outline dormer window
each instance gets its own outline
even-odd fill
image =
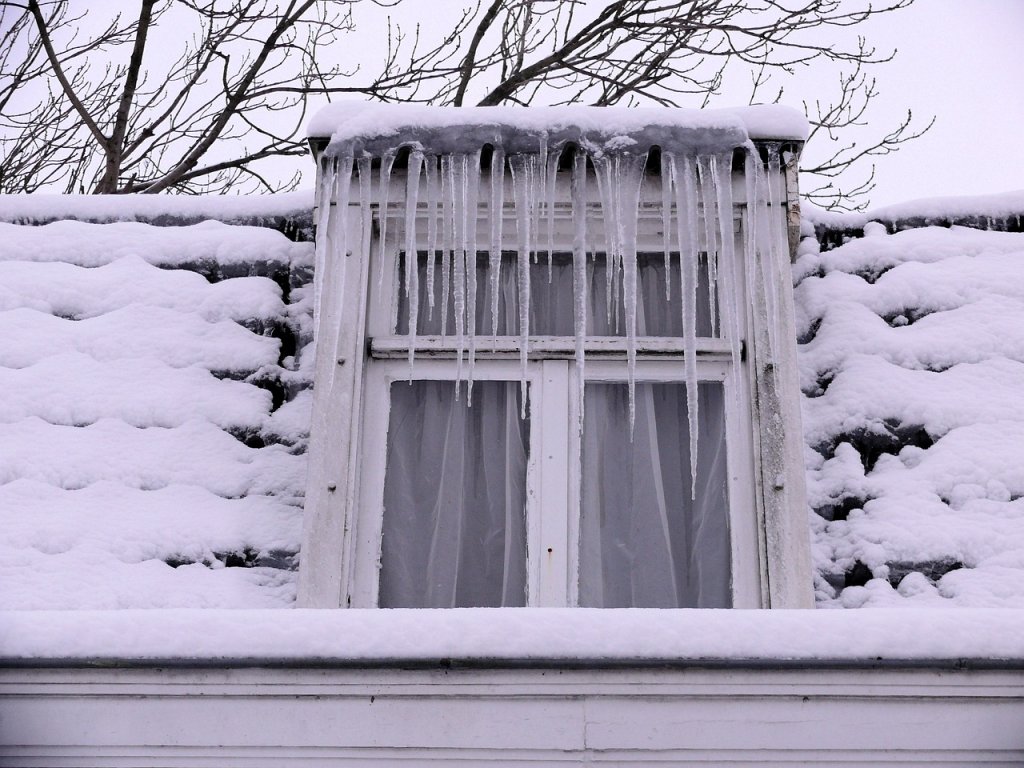
[[[754,145],[740,119],[651,110],[640,124],[639,111],[567,110],[548,124],[522,124],[529,110],[444,110],[426,113],[436,126],[417,124],[416,112],[373,107],[339,124],[319,154],[316,410],[300,600],[306,604],[363,607],[579,606],[596,607],[752,607],[810,603],[800,468],[783,465],[799,438],[789,376],[779,365],[791,355],[787,308],[784,150],[795,153],[795,142]],[[805,571],[806,595],[779,577],[793,571]],[[626,124],[605,126],[596,117],[606,115]]]

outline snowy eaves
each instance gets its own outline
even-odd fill
[[[698,110],[677,108],[551,107],[475,107],[461,108],[340,102],[327,106],[315,115],[306,129],[310,139],[329,139],[326,155],[369,153],[375,155],[407,145],[429,152],[447,153],[490,144],[510,152],[537,151],[539,145],[553,149],[571,142],[580,145],[592,152],[607,151],[642,154],[654,146],[698,153],[718,152],[743,146],[751,139],[805,141],[809,124],[801,113],[786,107],[771,105],[715,110]]]

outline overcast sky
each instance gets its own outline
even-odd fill
[[[880,17],[859,29],[878,47],[899,49],[895,61],[877,70],[880,90],[878,120],[897,120],[908,105],[922,117],[936,115],[936,124],[928,134],[897,153],[878,160],[877,188],[871,199],[874,206],[930,196],[992,193],[1024,188],[1024,0],[919,0],[910,8],[893,16]]]
[[[894,154],[877,159],[876,190],[871,194],[872,207],[924,197],[1002,192],[1024,187],[1024,0],[918,0],[909,8],[893,14],[883,14],[848,30],[851,40],[862,34],[881,52],[898,51],[894,61],[874,69],[880,93],[869,115],[871,122],[864,135],[874,135],[898,126],[909,107],[915,114],[915,124],[924,125],[934,115],[937,121],[929,133]],[[836,68],[824,62],[803,69],[793,81],[787,82],[783,102],[800,109],[802,100],[827,99],[836,93]],[[405,0],[390,12],[406,24],[420,20],[427,28],[447,24],[468,0]],[[368,5],[357,17],[357,39],[350,51],[379,57],[380,39]],[[807,158],[823,150],[808,147]],[[728,95],[715,106],[730,105]],[[747,93],[737,93],[735,99],[746,100]],[[839,0],[856,8],[863,4]],[[844,30],[830,30],[835,36]]]
[[[882,15],[849,30],[851,36],[862,34],[881,51],[899,50],[893,62],[875,68],[880,94],[870,114],[868,132],[875,135],[898,125],[909,106],[922,125],[935,114],[937,123],[927,135],[877,162],[877,187],[872,196],[873,207],[928,196],[994,193],[1024,188],[1024,0],[917,0],[913,6],[898,13]],[[342,41],[341,58],[364,62],[368,71],[381,60],[388,12],[399,18],[408,29],[419,20],[428,28],[443,29],[469,0],[406,0],[389,11],[364,2],[357,5],[357,31]],[[802,100],[829,99],[835,92],[836,67],[823,62],[804,69],[794,81],[787,83],[783,102],[799,108]],[[97,24],[117,11],[126,12],[136,7],[135,0],[73,0],[73,7],[92,10],[88,22]],[[730,103],[728,95],[716,107],[747,100],[746,94],[739,94]],[[810,146],[805,156],[811,159],[824,150]],[[308,175],[303,180],[304,188],[313,185]],[[839,0],[854,7],[861,2]]]

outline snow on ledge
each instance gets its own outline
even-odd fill
[[[523,151],[514,136],[526,133],[535,143],[538,136],[550,136],[552,147],[566,140],[626,148],[632,143],[650,146],[663,141],[691,144],[705,151],[742,146],[748,139],[806,140],[809,126],[802,113],[778,104],[714,110],[572,106],[564,107],[445,107],[357,102],[336,102],[320,110],[307,125],[308,138],[330,138],[329,154],[340,154],[354,145],[373,151],[379,147],[408,143],[412,133],[418,142],[427,135],[434,151],[453,151],[445,145],[463,143],[492,143]]]
[[[940,221],[971,217],[986,217],[996,219],[1012,216],[1024,216],[1024,189],[994,194],[925,198],[871,209],[865,212],[845,213],[828,211],[804,202],[801,211],[803,217],[812,224],[832,229],[858,229],[872,221],[897,221],[919,219],[926,221]]]
[[[136,194],[114,195],[70,195],[56,194],[0,195],[0,221],[16,223],[37,223],[68,219],[96,222],[137,221],[165,217],[195,220],[211,219],[227,221],[310,214],[313,207],[313,191],[307,190],[270,195],[229,196],[223,195],[158,195]]]
[[[238,660],[343,662],[461,660],[613,661],[674,660],[847,661],[1024,660],[1024,610],[991,609],[863,610],[852,611],[800,610],[480,609],[442,610],[218,610],[18,611],[0,612],[0,661],[31,660],[168,660],[225,661]]]

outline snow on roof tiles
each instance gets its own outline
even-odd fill
[[[278,391],[303,386],[303,376],[284,355],[279,330],[304,326],[303,288],[292,289],[291,306],[281,299],[292,266],[308,263],[311,244],[293,242],[274,230],[209,222],[190,226],[154,226],[143,223],[95,224],[63,220],[43,226],[0,225],[0,332],[7,341],[0,347],[0,432],[0,608],[283,607],[294,597],[293,558],[299,547],[305,465],[300,448],[309,419],[303,416],[304,397],[275,410],[275,397],[264,382],[277,381]]]
[[[866,233],[821,254],[813,241],[806,241],[795,267],[797,316],[808,464],[808,499],[819,514],[812,516],[819,599],[826,605],[857,607],[864,605],[1024,607],[1024,339],[1024,233],[984,231],[962,227],[924,227],[888,234],[873,214],[824,218],[828,228]],[[924,202],[898,208],[921,215],[937,207]],[[965,216],[976,217],[978,205],[964,205]],[[948,204],[940,213],[957,218]]]

